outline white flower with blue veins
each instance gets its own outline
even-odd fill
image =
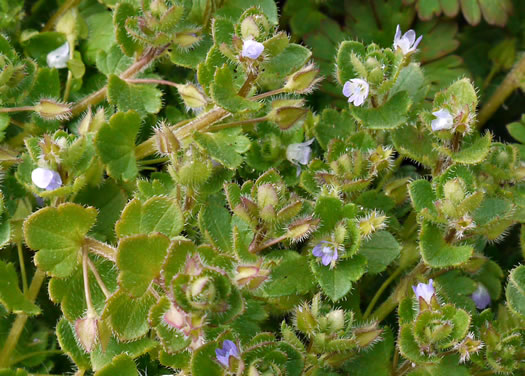
[[[256,59],[261,55],[264,50],[264,45],[252,39],[248,39],[243,42],[243,46],[241,54],[242,57],[253,59],[255,60]]]
[[[50,68],[56,68],[58,69],[67,67],[67,63],[70,58],[70,52],[69,43],[65,42],[62,46],[48,53],[47,58],[47,63]]]
[[[62,181],[60,175],[55,171],[40,167],[33,170],[31,176],[33,183],[38,187],[42,189],[49,190],[53,190],[58,188],[62,185]]]
[[[351,79],[344,84],[342,93],[348,98],[348,102],[352,103],[356,106],[361,106],[364,102],[368,96],[369,92],[369,85],[366,80],[360,79]]]
[[[454,119],[452,115],[448,110],[444,109],[439,110],[432,113],[436,118],[437,119],[432,120],[431,125],[432,131],[447,130],[452,129],[454,125]]]
[[[399,25],[397,25],[396,32],[394,39],[394,43],[393,44],[394,50],[398,49],[398,48],[402,50],[403,54],[406,55],[416,50],[423,37],[424,36],[420,36],[416,41],[416,34],[414,30],[410,29],[405,34],[401,35],[401,30]]]

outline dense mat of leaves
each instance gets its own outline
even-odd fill
[[[525,373],[525,231],[525,116],[523,110],[525,83],[525,7],[520,0],[287,0],[66,0],[34,1],[0,0],[0,376],[23,375],[282,375],[434,376],[519,375]]]

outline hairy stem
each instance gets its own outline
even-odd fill
[[[87,307],[87,311],[88,317],[91,316],[96,315],[96,312],[93,305],[92,306],[91,294],[89,286],[89,278],[88,265],[89,261],[88,254],[88,250],[85,246],[82,250],[82,255],[83,259],[82,260],[83,280],[84,290]]]
[[[28,290],[27,277],[24,259],[23,253],[23,249],[21,241],[17,241],[17,247],[19,260],[20,270],[21,274],[22,284],[24,294],[26,294]]]
[[[8,368],[10,365],[10,359],[12,351],[14,350],[22,333],[23,329],[28,318],[28,315],[22,313],[17,315],[5,342],[2,351],[0,351],[0,368]],[[43,283],[45,278],[45,273],[37,268],[26,296],[30,302],[34,302]]]
[[[196,118],[185,125],[176,129],[177,125],[170,128],[179,141],[193,134],[193,132],[201,130],[221,120],[230,115],[230,113],[222,108],[217,107]],[[155,140],[155,136],[153,136],[136,147],[135,154],[136,159],[139,160],[156,153]]]
[[[260,118],[255,118],[251,119],[241,120],[227,123],[219,124],[210,128],[209,130],[211,131],[215,131],[232,128],[248,124],[253,124],[268,120],[268,118],[266,117],[258,117]]]
[[[34,111],[34,106],[23,106],[19,107],[16,107],[0,108],[0,113],[20,112],[25,111]]]
[[[130,66],[127,70],[122,73],[119,77],[124,80],[131,78],[147,67],[152,61],[163,53],[167,47],[166,45],[165,47],[147,50],[140,59]],[[74,116],[79,114],[89,107],[95,105],[104,99],[107,93],[107,85],[97,91],[89,95],[73,106],[71,110],[72,115]]]
[[[88,258],[88,265],[96,280],[99,286],[103,292],[106,298],[108,298],[111,296],[111,292],[108,290],[96,268],[96,267],[92,261]]]
[[[165,85],[175,87],[179,84],[174,83],[170,81],[157,79],[127,79],[126,82],[133,84],[154,84]]]
[[[114,248],[104,243],[99,241],[92,238],[86,237],[84,241],[84,246],[93,252],[111,261],[116,262],[116,258],[117,250]]]
[[[484,105],[478,115],[477,127],[482,127],[491,117],[510,95],[513,91],[519,87],[521,82],[525,76],[525,53],[505,78],[490,98]]]

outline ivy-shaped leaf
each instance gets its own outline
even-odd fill
[[[24,235],[28,246],[32,249],[38,251],[34,260],[39,267],[53,276],[62,278],[71,275],[79,262],[85,236],[94,223],[97,215],[96,209],[90,207],[86,208],[72,203],[66,203],[56,207],[46,207],[32,214],[24,223]]]
[[[120,271],[118,280],[121,286],[134,297],[141,297],[147,290],[155,278],[159,276],[170,243],[169,238],[161,234],[151,234],[149,235],[136,235],[124,238],[119,242],[117,258],[117,265]]]
[[[99,155],[102,160],[107,166],[108,174],[118,180],[130,180],[135,178],[138,172],[135,155],[135,139],[140,128],[140,117],[135,111],[129,111],[125,113],[119,112],[112,116],[108,123],[103,124],[96,136],[95,143]]]
[[[365,272],[366,270],[367,259],[361,255],[357,255],[352,258],[339,261],[334,268],[323,265],[317,260],[312,261],[311,266],[316,278],[319,283],[324,294],[326,294],[332,301],[336,302],[345,296],[351,289],[353,282],[357,281]]]
[[[155,302],[155,298],[152,294],[148,293],[139,298],[132,298],[125,292],[121,290],[111,296],[107,303],[103,314],[102,319],[107,319],[111,328],[120,341],[128,341],[137,339],[144,336],[149,331],[148,316],[148,312]]]
[[[391,263],[399,256],[401,249],[400,245],[392,234],[386,231],[379,231],[371,235],[370,239],[365,239],[362,244],[359,250],[359,254],[365,256],[368,261],[367,263],[368,267],[368,273],[373,274],[377,274],[383,272],[390,263]]]
[[[462,264],[469,260],[473,252],[473,247],[468,245],[463,245],[457,246],[446,243],[440,230],[437,226],[429,222],[425,222],[420,233],[420,240],[421,254],[423,259],[426,264],[434,268],[443,268],[461,265]]]
[[[116,224],[116,232],[118,237],[121,238],[128,236],[142,234],[149,234],[153,232],[158,232],[163,234],[170,238],[177,236],[182,231],[184,224],[184,219],[182,211],[179,205],[174,199],[163,196],[155,196],[142,203],[139,199],[134,199],[128,203],[122,212],[120,220]]]
[[[245,98],[238,95],[237,91],[233,84],[234,80],[233,73],[230,67],[226,63],[221,67],[216,69],[213,80],[210,87],[212,97],[217,104],[218,105],[228,111],[235,113],[247,110],[252,111],[260,109],[262,104]]]
[[[393,129],[398,127],[405,123],[407,119],[407,115],[411,102],[409,95],[404,91],[395,94],[384,104],[382,106],[375,108],[368,108],[353,107],[352,112],[357,121],[363,124],[364,128],[375,129]]]
[[[129,83],[115,75],[110,75],[108,82],[108,89],[107,93],[109,103],[117,106],[119,111],[123,111],[134,110],[144,116],[148,114],[154,114],[159,112],[162,107],[162,92],[154,87],[147,84],[133,84]]]
[[[241,129],[237,128],[232,129],[228,129],[217,132],[195,133],[193,137],[200,146],[209,153],[212,158],[218,161],[228,168],[235,169],[241,165],[243,161],[241,154],[247,151],[251,145],[250,140],[245,136],[241,134]]]

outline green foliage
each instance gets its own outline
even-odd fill
[[[516,375],[524,373],[525,273],[523,263],[525,208],[525,123],[519,101],[525,75],[523,26],[525,6],[517,0],[348,0],[344,1],[264,0],[144,0],[24,1],[0,0],[0,356],[0,375],[88,374],[93,375],[309,375]],[[65,44],[70,49],[62,57],[48,55]]]
[[[56,208],[52,207],[43,208],[31,215],[24,223],[24,234],[27,245],[33,250],[38,251],[35,257],[35,261],[40,268],[54,276],[63,278],[72,274],[79,262],[85,236],[94,223],[98,212],[93,208],[85,208],[77,204],[65,203]]]

